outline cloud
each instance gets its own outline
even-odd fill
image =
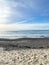
[[[49,21],[49,6],[48,8],[49,4],[49,0],[20,0],[22,1],[18,0],[0,0],[0,30],[15,30],[28,29],[49,29],[49,23],[48,25]],[[47,3],[46,4],[46,2],[47,2]],[[36,23],[37,23],[37,24],[36,25]],[[43,23],[43,24],[42,25],[42,23]],[[46,23],[46,24],[45,25],[45,23]]]
[[[0,0],[0,25],[2,23],[3,24],[7,23],[8,19],[8,18],[10,15],[10,7],[7,5],[5,0]]]
[[[48,0],[21,0],[21,1],[20,0],[12,0],[13,1],[9,0],[7,2],[9,7],[11,8],[11,13],[10,12],[9,23],[28,23],[28,21],[30,21],[32,23],[32,22],[38,23],[36,22],[36,19],[38,19],[37,21],[39,20],[39,22],[41,22],[40,20],[43,19],[45,17],[46,18],[49,17],[49,7],[48,7],[49,6],[49,1]],[[30,21],[30,18],[31,18],[31,21]],[[35,18],[34,20],[33,18]],[[46,2],[47,2],[47,3]],[[43,22],[43,21],[42,21]],[[47,22],[47,21],[46,21]]]

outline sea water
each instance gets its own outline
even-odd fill
[[[44,37],[48,38],[49,36],[49,30],[20,30],[18,31],[0,31],[0,38],[7,38],[11,39],[24,38],[46,38]]]

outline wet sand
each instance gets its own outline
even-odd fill
[[[10,39],[0,39],[0,65],[49,65],[49,38],[23,38],[19,39],[12,39],[14,40]]]
[[[24,48],[31,48],[35,49],[42,48],[49,48],[49,38],[22,38],[18,39],[0,39],[0,47],[5,47],[3,48],[10,47],[17,47],[18,49],[21,48],[21,49]]]

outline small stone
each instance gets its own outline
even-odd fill
[[[47,58],[47,55],[45,55],[44,58]]]
[[[44,65],[42,63],[39,65]]]

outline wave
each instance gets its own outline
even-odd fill
[[[13,39],[18,38],[49,38],[49,30],[25,30],[27,31],[23,30],[25,31],[10,31],[0,32],[0,38],[9,38]]]

